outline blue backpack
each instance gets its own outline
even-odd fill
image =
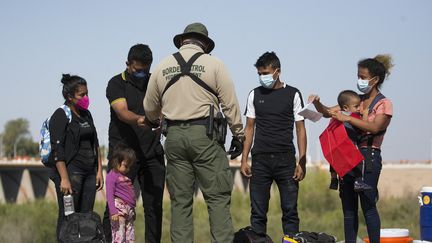
[[[39,151],[42,163],[46,166],[50,165],[49,164],[49,157],[51,153],[52,149],[51,148],[51,143],[49,127],[50,117],[48,117],[43,123],[41,128],[40,131],[41,140],[39,146]],[[64,110],[64,111],[69,122],[70,123],[72,119],[72,114],[70,109],[67,105],[63,105],[59,107]]]

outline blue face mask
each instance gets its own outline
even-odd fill
[[[357,87],[359,91],[365,94],[367,94],[372,90],[372,86],[369,85],[370,80],[364,79],[360,79],[362,78],[358,79],[357,83]]]
[[[276,71],[273,74],[261,75],[259,77],[260,84],[264,87],[270,89],[272,89],[276,81],[277,80],[274,80],[273,76]]]

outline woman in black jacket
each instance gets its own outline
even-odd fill
[[[59,210],[57,225],[57,237],[58,239],[61,225],[64,219],[64,209],[63,196],[71,194],[73,197],[75,212],[91,212],[93,209],[96,193],[103,188],[103,180],[101,160],[96,130],[90,111],[88,109],[89,103],[87,83],[84,79],[78,76],[72,76],[68,74],[64,74],[62,80],[63,86],[62,93],[67,107],[57,109],[51,117],[49,124],[50,138],[52,151],[50,159],[55,165],[51,174],[50,179],[55,183]]]

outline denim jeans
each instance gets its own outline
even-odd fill
[[[158,155],[158,156],[145,160],[138,161],[134,163],[127,176],[134,182],[137,177],[140,186],[143,203],[145,219],[145,242],[154,243],[160,242],[162,231],[162,203],[165,179],[165,164],[163,155]],[[108,206],[107,204],[103,219],[103,223],[104,231],[107,242],[111,242],[112,238],[111,227]],[[111,163],[108,163],[108,172],[111,168]]]
[[[67,170],[73,193],[72,196],[73,196],[74,206],[75,212],[89,212],[93,211],[96,193],[96,167],[92,170],[86,170],[75,165],[74,165],[73,161],[67,165]],[[60,189],[61,178],[56,169],[54,169],[50,176],[51,180],[54,182],[56,190],[59,211],[58,212],[57,229],[56,231],[58,240],[61,226],[65,218],[64,211],[63,194]]]
[[[299,188],[298,182],[293,179],[294,173],[296,166],[296,159],[294,154],[286,153],[260,153],[252,156],[252,176],[250,180],[251,215],[251,226],[256,231],[266,233],[266,227],[271,185],[275,181],[279,189],[282,213],[282,226],[284,234],[295,233],[299,232],[299,221],[297,209],[298,188]]]
[[[354,184],[355,178],[352,173],[349,173],[343,177],[340,187],[340,197],[342,202],[344,217],[344,225],[345,243],[355,243],[356,241],[358,229],[358,202],[360,197],[360,203],[366,223],[369,239],[371,243],[379,243],[380,235],[380,218],[376,206],[378,199],[378,191],[377,187],[380,173],[382,168],[381,160],[381,154],[379,150],[372,150],[372,161],[367,166],[371,167],[364,173],[364,182],[372,187],[372,190],[357,193],[354,190]],[[366,159],[368,155],[367,149],[362,149],[360,151]]]

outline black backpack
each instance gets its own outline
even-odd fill
[[[295,240],[300,243],[336,243],[336,238],[333,236],[320,232],[309,232],[303,231],[293,235],[289,235],[290,238]]]
[[[106,243],[103,228],[100,217],[97,213],[93,212],[87,213],[74,213],[66,217],[65,218],[60,229],[59,240],[60,243],[98,243]]]
[[[234,239],[233,243],[273,243],[272,239],[266,234],[264,233],[258,233],[253,230],[252,227],[248,226],[248,227],[243,228],[238,231],[234,234]]]

